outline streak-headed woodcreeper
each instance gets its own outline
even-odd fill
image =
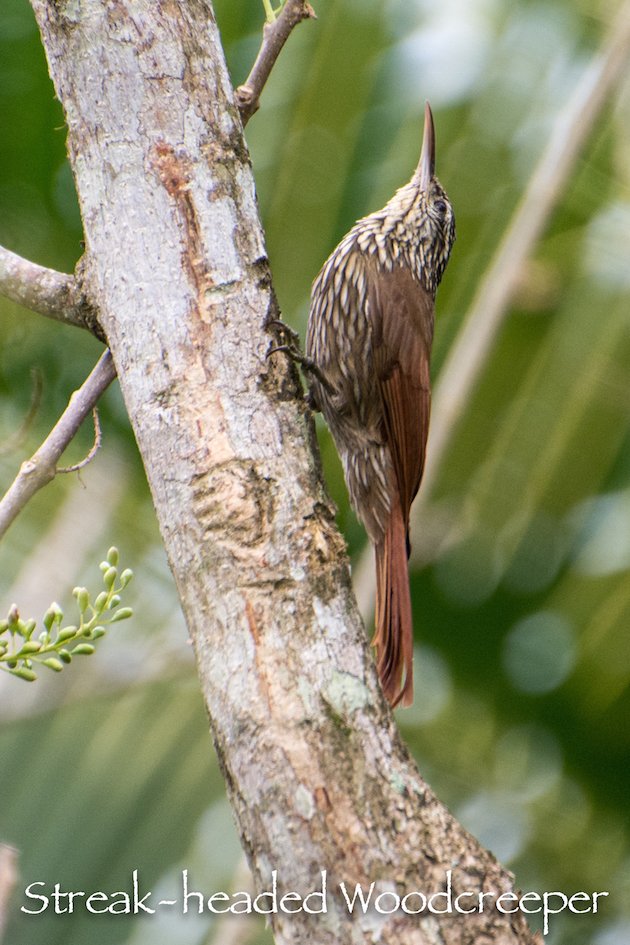
[[[375,548],[376,574],[375,646],[378,671],[384,692],[391,704],[410,705],[413,699],[413,627],[408,572],[410,507],[420,485],[424,465],[430,406],[430,357],[434,326],[434,299],[455,238],[454,216],[448,197],[434,175],[435,141],[432,114],[427,102],[421,156],[410,182],[397,191],[384,208],[358,221],[326,261],[313,284],[305,354],[312,367],[311,400],[322,411],[341,457],[350,499]]]

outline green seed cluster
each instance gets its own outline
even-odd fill
[[[75,587],[73,591],[79,614],[79,624],[62,626],[64,614],[58,604],[53,601],[43,617],[43,630],[37,634],[37,621],[33,619],[23,620],[20,616],[16,604],[12,605],[5,619],[0,621],[0,669],[29,682],[38,678],[34,667],[45,666],[58,673],[77,656],[94,654],[96,641],[105,635],[106,627],[132,616],[132,608],[120,606],[121,593],[133,577],[131,569],[119,570],[119,553],[117,547],[110,547],[105,560],[100,563],[104,588],[92,603],[89,591],[84,587]]]

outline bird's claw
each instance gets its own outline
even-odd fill
[[[266,353],[266,357],[267,359],[276,353],[281,352],[288,354],[293,361],[300,363],[302,356],[291,344],[283,344],[270,347]]]
[[[285,335],[289,338],[292,345],[299,351],[300,345],[300,335],[280,319],[278,318],[268,320],[266,328],[273,327],[281,334]]]
[[[314,377],[329,393],[334,394],[334,389],[325,377],[318,366],[313,360],[302,353],[299,347],[299,335],[277,318],[269,321],[269,326],[277,326],[281,333],[285,333],[290,337],[290,342],[285,344],[274,345],[270,347],[266,354],[266,359],[279,352],[285,353],[292,361],[300,366],[304,373],[310,377]]]

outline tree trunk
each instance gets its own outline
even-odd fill
[[[327,914],[272,914],[276,942],[359,943],[533,943],[521,913],[504,914],[487,906],[481,914],[407,915],[349,914],[337,885],[377,882],[376,890],[439,892],[452,869],[453,896],[465,890],[498,894],[512,890],[512,877],[459,826],[422,781],[402,742],[380,693],[350,585],[346,558],[313,451],[313,425],[301,400],[294,368],[281,356],[265,359],[272,337],[265,325],[277,315],[248,155],[209,0],[80,0],[32,0],[57,93],[66,112],[69,151],[85,226],[85,289],[110,344],[128,412],[143,458],[167,552],[197,656],[199,677],[228,791],[258,890],[270,888],[271,870],[277,870],[279,889],[305,894],[321,887],[321,870],[327,870]]]

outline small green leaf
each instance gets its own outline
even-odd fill
[[[126,619],[130,618],[134,614],[132,608],[128,607],[124,607],[117,611],[114,614],[109,621],[110,624]]]
[[[85,643],[81,643],[74,647],[72,651],[72,655],[90,655],[94,653],[95,647],[90,644]]]
[[[116,567],[111,567],[103,574],[103,580],[106,588],[109,590],[112,588],[116,579],[118,572]]]
[[[87,609],[89,605],[89,591],[84,587],[75,587],[72,594],[76,597],[78,606],[81,613],[84,613]]]
[[[50,657],[42,661],[42,664],[55,671],[56,672],[62,671],[63,667],[63,663],[58,659],[54,657]]]
[[[108,594],[106,591],[102,591],[97,597],[94,604],[94,608],[97,613],[101,613],[107,605]]]
[[[18,668],[9,670],[12,674],[26,681],[35,681],[37,677],[35,672],[29,669],[22,667]]]
[[[42,620],[47,631],[50,631],[54,623],[60,623],[63,617],[63,612],[57,603],[53,602],[48,609]]]
[[[15,654],[18,659],[31,654],[36,653],[40,651],[42,647],[41,643],[37,641],[26,641],[22,646],[19,651]]]

